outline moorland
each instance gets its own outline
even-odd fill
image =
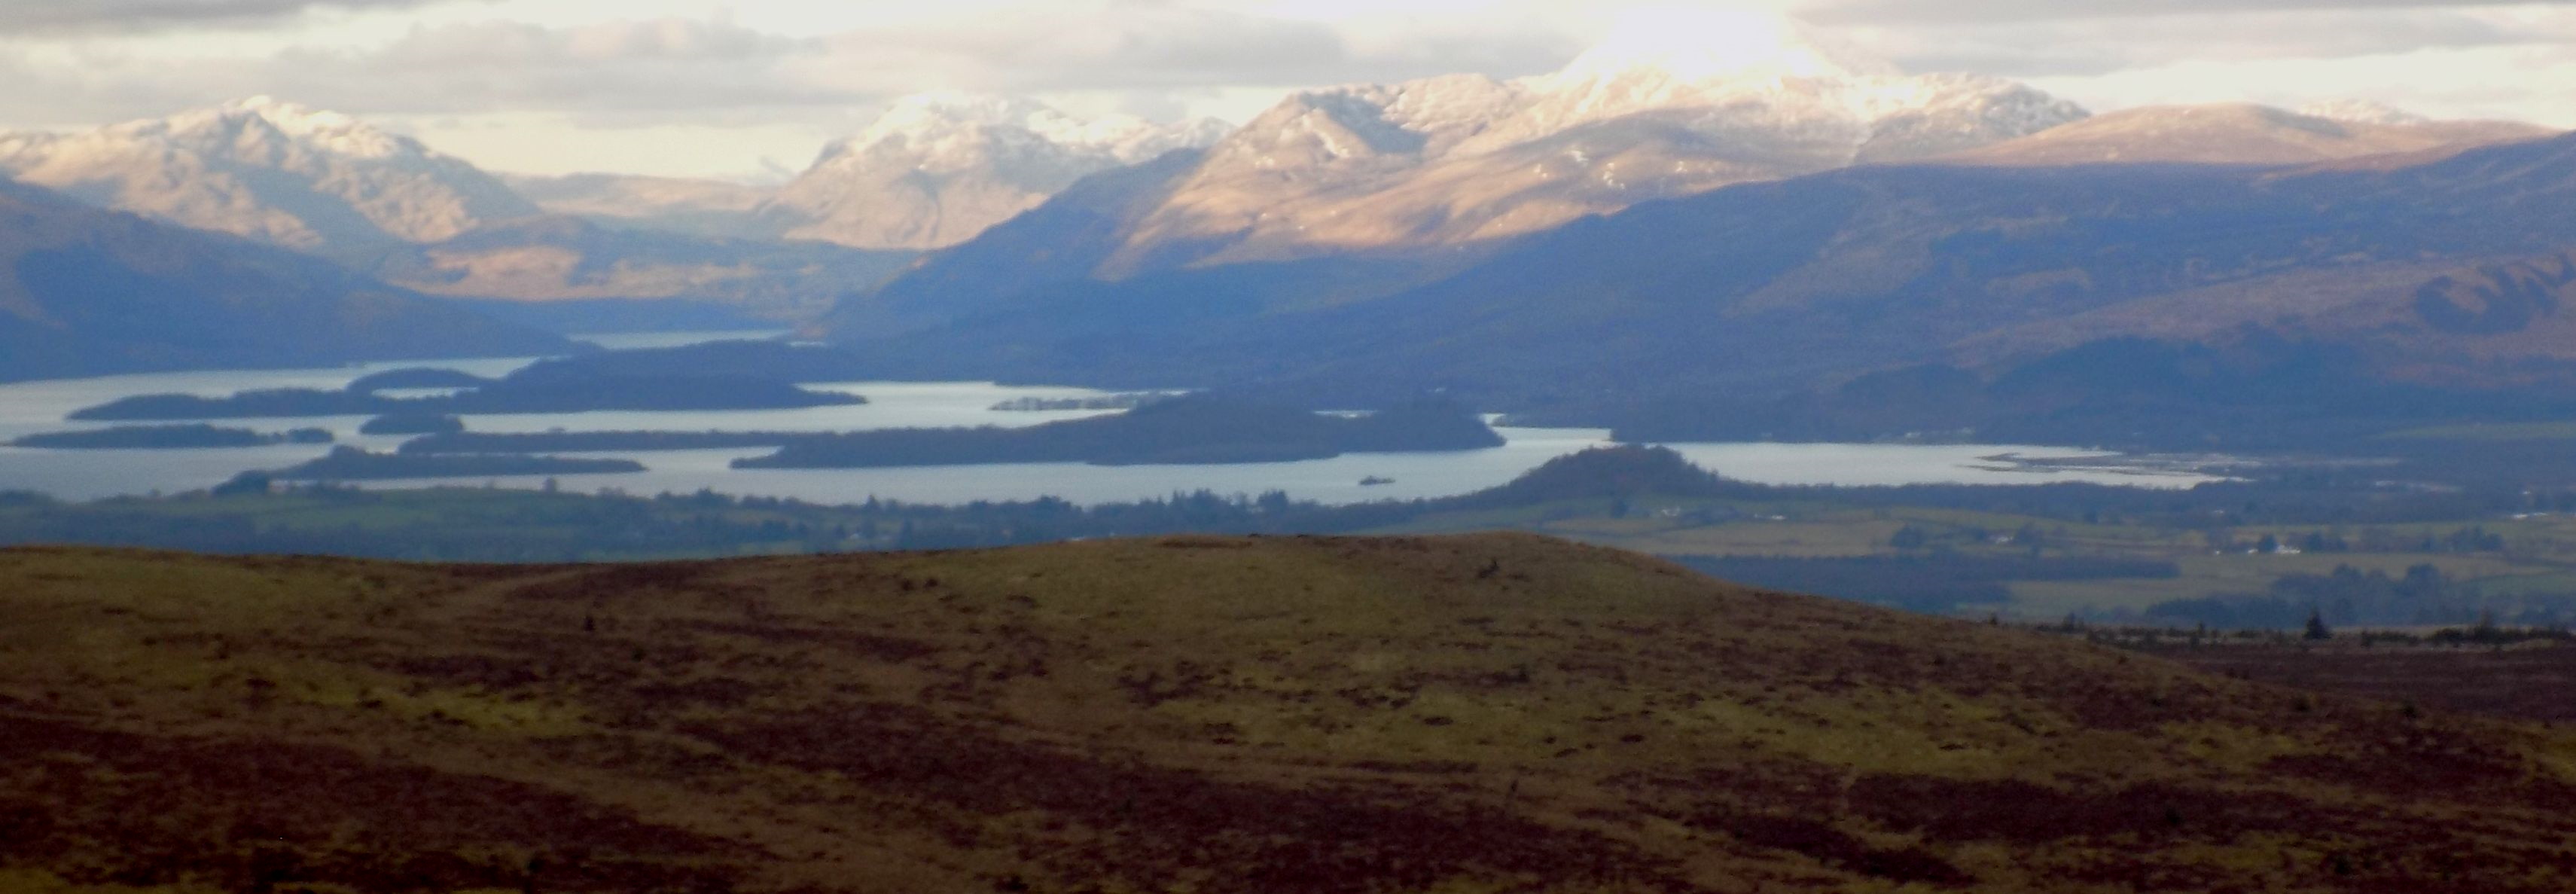
[[[747,559],[646,565],[425,566],[326,558],[221,558],[80,548],[0,550],[0,751],[0,877],[21,888],[696,891],[1120,890],[1185,882],[1205,892],[1752,890],[2561,891],[2576,878],[2576,741],[2565,729],[2257,684],[2061,637],[1721,584],[1652,558],[1523,535],[1442,538],[1152,538],[983,551]]]

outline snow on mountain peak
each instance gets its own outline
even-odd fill
[[[486,221],[537,214],[539,210],[483,171],[342,113],[319,110],[265,96],[43,139],[0,140],[0,169],[25,181],[67,191],[94,203],[136,212],[196,228],[220,231],[301,248],[338,250],[377,247],[392,242],[438,242]]]
[[[1105,154],[1120,163],[1134,163],[1173,149],[1207,145],[1223,135],[1226,125],[1208,118],[1163,125],[1131,115],[1117,114],[1091,119],[1079,118],[1039,102],[1018,97],[952,91],[917,94],[900,98],[859,134],[835,144],[826,155],[835,156],[863,152],[880,145],[897,144],[915,149],[993,142],[1039,142],[1074,154]]]
[[[813,166],[781,190],[760,212],[792,238],[817,239],[866,248],[936,248],[962,241],[1045,200],[1085,175],[1147,160],[1176,149],[1204,147],[1221,139],[1230,128],[1208,119],[1161,125],[1129,114],[1082,118],[1025,98],[942,91],[900,98],[858,134],[827,146]]]

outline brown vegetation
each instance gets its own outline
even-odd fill
[[[326,559],[232,559],[68,549],[0,551],[0,883],[215,890],[880,891],[2562,891],[2576,879],[2576,740],[2556,731],[2257,685],[2050,636],[1730,587],[1642,557],[1519,535],[1428,539],[1192,539],[1083,543],[1002,551],[771,559],[636,566],[410,566]]]

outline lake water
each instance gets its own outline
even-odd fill
[[[1451,496],[1502,484],[1555,457],[1608,443],[1606,430],[1502,428],[1505,446],[1479,451],[1430,454],[1360,454],[1294,463],[1121,467],[1049,464],[846,470],[734,470],[729,461],[768,452],[760,449],[590,454],[634,458],[649,468],[640,474],[558,476],[559,487],[586,492],[609,488],[640,494],[700,490],[837,503],[879,498],[931,503],[1056,497],[1087,504],[1157,497],[1203,489],[1228,494],[1284,490],[1294,498],[1332,503]],[[663,430],[848,431],[906,427],[1019,426],[1094,415],[1100,411],[1014,412],[990,410],[995,403],[1019,397],[1062,398],[1100,394],[1089,389],[967,383],[852,382],[809,386],[866,396],[866,405],[783,410],[467,416],[469,429],[496,432]],[[2082,481],[2149,487],[2187,487],[2212,478],[2097,468],[2019,468],[1989,459],[2000,454],[2052,460],[2103,455],[2092,451],[2029,445],[1669,444],[1694,462],[1737,479],[1774,484],[1890,485],[1921,483],[2030,484]],[[0,447],[0,490],[38,490],[71,500],[200,489],[247,470],[284,468],[327,453],[328,445],[274,445],[241,449],[61,451]],[[110,426],[64,421],[69,412],[130,395],[173,392],[216,396],[260,388],[338,388],[360,375],[392,368],[435,366],[495,377],[534,361],[530,358],[373,364],[329,369],[166,373],[0,384],[0,442],[34,433]],[[406,438],[356,434],[366,417],[220,420],[214,424],[271,431],[302,427],[331,428],[343,444],[390,451]],[[771,332],[585,336],[609,347],[656,347],[725,338],[767,337]],[[458,485],[543,486],[544,477],[369,483],[377,488]],[[1369,477],[1393,479],[1393,484],[1363,487]]]

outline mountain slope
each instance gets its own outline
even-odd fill
[[[0,180],[0,379],[50,378],[134,371],[216,367],[328,365],[360,360],[462,356],[520,356],[565,351],[571,346],[552,335],[499,323],[295,253],[151,222],[131,215],[94,209],[49,192]]]
[[[463,161],[338,114],[257,97],[235,103],[71,135],[23,134],[0,136],[0,171],[28,183],[54,188],[96,205],[129,211],[184,226],[236,235],[305,250],[344,255],[395,244],[444,240],[486,222],[536,214],[539,210],[498,180]]]
[[[928,249],[962,242],[1036,205],[1084,176],[1115,167],[1142,162],[1169,151],[1206,145],[1222,132],[1222,126],[1206,119],[1162,126],[1125,116],[1083,121],[1029,100],[969,94],[926,94],[903,98],[861,133],[826,147],[812,167],[758,208],[757,218],[788,238],[819,240],[865,249]]]
[[[2424,315],[2416,287],[2455,267],[2533,257],[2576,244],[2576,136],[2475,149],[2411,166],[2290,169],[2137,165],[2080,167],[1878,166],[1731,188],[1578,223],[1508,244],[1464,272],[1378,300],[1316,306],[1286,300],[1155,316],[1190,300],[1166,280],[1133,279],[1001,309],[930,332],[873,343],[893,367],[1134,387],[1251,386],[1349,406],[1444,388],[1487,409],[1569,409],[1645,395],[1717,390],[1750,394],[1791,392],[1831,385],[1871,370],[1980,357],[1999,362],[2126,334],[2216,338],[2249,326],[2355,346],[2385,368],[2439,363],[2454,371],[2522,361],[2576,362],[2555,316],[2531,315],[2529,334],[2467,331]]]
[[[2119,163],[2167,163],[2293,165],[2544,138],[2555,133],[2537,126],[2513,122],[2402,120],[2379,115],[2366,120],[2345,120],[2248,104],[2155,107],[2125,110],[2067,124],[2022,138],[1956,154],[1947,160],[1981,164],[2048,165]],[[2362,112],[2324,109],[2330,113],[2354,115]]]
[[[412,566],[320,559],[222,559],[84,550],[0,551],[0,747],[17,771],[0,779],[0,870],[40,887],[50,879],[241,890],[312,886],[575,890],[1055,890],[1149,888],[1185,878],[1200,892],[1900,889],[2373,891],[2454,888],[2513,893],[2563,890],[2576,872],[2576,743],[2564,733],[2266,688],[2046,637],[1722,585],[1652,559],[1521,536],[1437,539],[1162,539],[1007,550],[630,566]]]
[[[883,282],[915,257],[909,252],[867,251],[828,244],[716,238],[638,229],[613,229],[584,218],[551,216],[520,219],[481,227],[443,241],[389,251],[371,269],[375,275],[397,285],[432,294],[539,302],[586,301],[609,299],[670,299],[718,305],[768,320],[797,324],[822,315],[844,296]]]

